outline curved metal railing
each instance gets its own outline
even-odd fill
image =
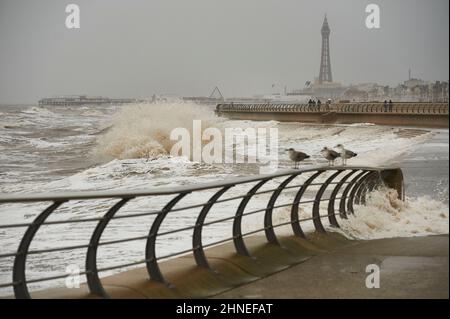
[[[327,232],[323,220],[327,220],[330,226],[339,227],[337,216],[346,219],[348,214],[354,214],[354,204],[365,204],[366,194],[383,184],[398,191],[399,197],[403,198],[403,177],[400,169],[392,168],[346,167],[315,167],[310,169],[280,171],[274,174],[245,178],[238,178],[211,183],[188,186],[135,191],[98,191],[27,195],[14,195],[0,196],[0,205],[15,203],[51,203],[29,223],[0,224],[0,231],[22,227],[25,231],[16,250],[0,253],[0,260],[13,257],[12,270],[12,282],[0,282],[0,288],[13,287],[15,298],[31,298],[28,284],[65,278],[67,274],[27,279],[27,257],[33,255],[38,256],[45,253],[86,249],[85,270],[79,274],[85,276],[90,292],[101,297],[109,297],[103,285],[99,274],[138,265],[145,265],[150,279],[162,283],[168,283],[158,264],[163,260],[192,252],[197,266],[210,268],[205,252],[206,248],[227,242],[233,242],[237,254],[251,256],[244,239],[248,236],[263,232],[269,243],[279,245],[275,229],[284,226],[290,226],[294,234],[301,237],[306,237],[302,224],[311,220],[317,232]],[[72,224],[96,221],[96,226],[90,237],[89,244],[64,246],[45,249],[30,249],[31,245],[36,234],[40,228],[63,224]],[[147,241],[142,260],[132,261],[123,256],[123,264],[100,268],[97,264],[97,251],[100,246],[139,240]],[[129,237],[102,242],[102,235],[110,223],[116,219],[150,216],[155,216],[147,235]],[[104,216],[80,219],[73,215],[63,220],[51,221],[47,219],[64,204],[72,204],[97,199],[111,199],[111,204]],[[157,257],[156,250],[156,239],[164,235],[176,233],[182,231],[192,231],[192,244],[190,249],[183,250]],[[162,196],[167,201],[161,210],[150,206],[148,212],[117,215],[118,211],[128,203],[139,198],[153,198]],[[161,226],[169,214],[180,214],[185,210],[199,209],[194,224],[162,231]],[[232,220],[232,236],[204,244],[202,233],[204,227]],[[214,206],[220,203],[226,203],[236,201],[237,207],[230,216],[206,221],[207,216],[214,214]],[[242,220],[244,216],[256,216],[257,212],[263,214],[262,227],[248,232],[243,232]],[[207,200],[185,206],[179,204],[188,194],[204,192],[214,190],[214,194]],[[247,209],[250,199],[265,193],[269,198],[266,204],[256,209]],[[281,208],[291,209],[289,221],[274,224],[274,212]],[[301,207],[311,209],[309,218],[301,218],[298,212]],[[279,203],[280,194],[289,190],[288,198],[294,197],[287,203]],[[238,190],[239,196],[223,197],[231,189]],[[45,260],[47,268],[52,266],[52,260]],[[270,183],[274,183],[275,187],[264,189]],[[328,203],[324,208],[321,203]],[[165,196],[171,196],[168,201]]]
[[[340,104],[336,105],[336,112],[345,113],[377,113],[400,114],[418,114],[431,115],[448,114],[449,108],[447,103],[422,103],[404,102],[400,102],[392,103],[392,105],[376,102],[378,103],[354,103]]]
[[[330,108],[328,104],[324,103],[320,105],[296,104],[289,104],[269,103],[257,104],[235,103],[221,103],[216,106],[216,112],[262,112],[266,113],[275,112],[286,112],[284,113],[300,112],[317,113],[330,111]]]

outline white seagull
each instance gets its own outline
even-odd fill
[[[345,149],[343,145],[342,144],[338,144],[338,145],[334,146],[339,149],[341,158],[342,158],[342,163],[344,167],[347,163],[347,159],[352,158],[357,156],[357,153],[355,153],[349,150]]]
[[[329,147],[324,147],[320,152],[324,158],[328,160],[328,165],[334,166],[335,159],[341,156],[341,154],[333,150],[328,148]]]
[[[297,168],[299,163],[300,162],[308,158],[310,158],[310,156],[305,153],[298,151],[296,151],[292,148],[287,149],[287,150],[289,154],[289,158],[294,162],[294,168]]]

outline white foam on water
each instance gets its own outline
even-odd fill
[[[449,233],[449,207],[443,203],[425,196],[414,198],[407,197],[405,201],[399,200],[395,190],[389,189],[382,189],[370,193],[367,200],[366,205],[355,205],[355,215],[349,215],[347,219],[340,219],[339,223],[341,227],[339,231],[350,238],[363,239],[372,239],[398,237],[423,236]]]
[[[346,219],[336,217],[341,228],[331,227],[327,219],[323,217],[322,222],[327,231],[340,233],[351,239],[359,239],[364,240],[399,237],[425,236],[449,233],[449,207],[443,203],[426,196],[408,197],[403,201],[398,199],[397,192],[392,189],[383,188],[368,194],[366,205],[354,205],[355,215],[349,214]],[[273,213],[273,225],[290,222],[291,205],[278,210]],[[300,204],[299,211],[299,219],[310,219],[312,215],[313,203]],[[304,233],[315,232],[315,227],[311,221],[304,221],[300,223]],[[287,225],[275,230],[278,235],[293,235],[291,226]],[[252,229],[259,229],[262,225],[255,221],[247,221],[247,225]],[[326,208],[321,206],[321,214],[326,215]]]
[[[58,142],[53,142],[47,141],[41,138],[31,138],[26,140],[35,147],[38,148],[46,149],[47,148],[59,148],[66,143]]]
[[[95,155],[106,158],[124,159],[150,157],[169,154],[171,148],[177,141],[170,141],[170,132],[176,128],[184,128],[191,132],[194,120],[202,120],[202,125],[208,126],[219,121],[210,107],[202,106],[191,103],[178,103],[138,104],[130,105],[122,107],[113,117],[111,126],[106,133],[98,138],[98,142],[94,152]]]

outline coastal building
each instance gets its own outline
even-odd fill
[[[326,14],[321,29],[322,43],[320,63],[319,76],[315,79],[313,83],[307,82],[308,83],[304,89],[299,92],[297,91],[298,94],[315,96],[316,98],[323,99],[335,99],[340,97],[345,90],[339,82],[333,82],[331,63],[330,38],[331,31]]]
[[[321,29],[322,43],[319,74],[314,81],[307,81],[303,89],[295,89],[286,94],[292,96],[311,96],[320,100],[331,99],[335,101],[376,102],[381,102],[385,100],[391,100],[399,102],[448,102],[449,88],[448,81],[440,81],[430,82],[417,78],[411,77],[411,70],[409,68],[408,79],[393,87],[376,83],[363,83],[344,86],[338,82],[334,82],[332,72],[330,41],[331,29],[326,14]]]

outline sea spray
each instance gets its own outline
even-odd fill
[[[199,105],[192,103],[179,103],[136,104],[124,106],[113,116],[111,126],[104,134],[99,136],[97,140],[97,144],[94,150],[94,155],[106,159],[123,159],[156,157],[162,155],[169,155],[171,147],[177,142],[170,139],[170,134],[173,129],[180,128],[192,129],[193,120],[201,120],[205,126],[213,125],[220,121],[215,115],[211,107]]]
[[[340,228],[331,227],[327,219],[322,217],[322,224],[326,227],[327,231],[338,232],[349,238],[366,240],[384,238],[422,236],[442,234],[449,234],[449,207],[444,203],[426,196],[412,197],[406,197],[405,201],[399,199],[396,190],[383,187],[368,194],[366,205],[354,205],[355,215],[348,214],[347,219],[337,218]],[[299,218],[303,220],[300,225],[305,233],[316,231],[313,224],[310,220],[312,216],[313,203],[307,203],[299,205]],[[290,222],[291,206],[277,209],[273,214],[273,225]],[[291,226],[287,225],[276,229],[276,234],[286,236],[293,235]],[[244,224],[250,230],[258,229],[260,225],[248,219]],[[335,213],[339,212],[336,207]]]
[[[404,202],[398,198],[396,191],[392,189],[382,188],[369,194],[366,205],[355,205],[355,215],[349,215],[348,219],[339,221],[343,233],[349,237],[361,239],[371,239],[395,237],[401,237],[420,236],[442,234],[448,234],[449,228],[449,209],[447,205],[442,202],[433,199],[427,196],[421,196],[413,198],[407,197]]]

